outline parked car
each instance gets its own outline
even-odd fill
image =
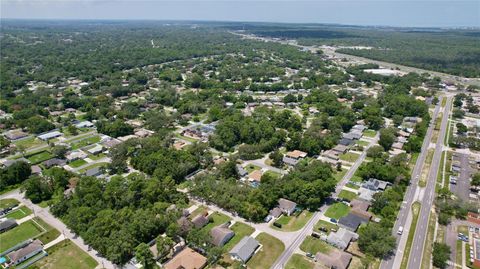
[[[335,223],[337,223],[337,220],[333,218],[330,218],[330,222]]]

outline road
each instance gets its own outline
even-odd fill
[[[379,133],[377,133],[373,139],[370,142],[368,146],[364,148],[364,150],[360,156],[355,162],[351,168],[350,168],[336,187],[335,193],[333,196],[334,198],[338,197],[338,196],[343,188],[350,180],[354,175],[360,165],[362,164],[366,157],[367,151],[369,148],[377,143],[379,139]]]
[[[431,121],[423,142],[421,150],[411,175],[410,184],[405,192],[404,201],[397,216],[397,220],[394,225],[393,230],[393,234],[396,238],[396,242],[397,248],[393,256],[384,259],[381,264],[380,268],[383,269],[399,268],[403,257],[403,252],[412,218],[411,211],[411,207],[415,199],[418,186],[418,182],[421,175],[432,137],[436,119],[438,116],[440,110],[440,106],[438,104],[435,108]],[[400,237],[397,233],[400,226],[404,228],[404,232]]]
[[[303,241],[305,240],[306,236],[310,235],[313,231],[314,225],[320,220],[321,214],[321,213],[317,211],[307,223],[294,240],[284,251],[271,267],[271,268],[276,269],[280,269],[284,268],[284,267],[290,258]]]
[[[17,189],[13,191],[6,193],[0,196],[0,199],[11,198],[16,199],[25,205],[32,210],[34,215],[40,218],[47,223],[62,233],[65,237],[69,239],[98,262],[97,268],[101,268],[112,269],[117,268],[113,263],[102,257],[96,251],[92,249],[90,250],[88,245],[84,243],[82,238],[72,233],[64,223],[55,217],[49,212],[48,208],[42,208],[34,204],[29,200],[24,198],[23,194]]]
[[[284,251],[275,262],[270,268],[279,269],[283,268],[288,261],[308,235],[312,233],[315,225],[322,217],[324,213],[328,209],[328,205],[323,205],[312,217],[302,229],[296,234],[295,233],[293,241],[291,244],[287,245]],[[356,160],[354,164],[348,171],[344,176],[341,181],[337,184],[335,192],[332,196],[336,198],[346,184],[347,184],[366,157],[366,153],[367,149],[377,143],[379,138],[379,133],[373,138],[371,139],[369,144],[364,150],[360,157]]]
[[[418,254],[423,253],[426,237],[428,230],[428,224],[430,215],[435,197],[435,187],[437,179],[438,171],[441,161],[442,154],[444,147],[444,138],[446,134],[450,109],[452,102],[452,97],[447,97],[447,102],[445,108],[437,141],[429,173],[428,172],[427,184],[425,188],[421,207],[418,218],[417,226],[415,232],[411,250],[408,263],[408,268],[421,268],[422,260],[423,255]]]

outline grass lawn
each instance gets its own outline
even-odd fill
[[[39,218],[35,218],[34,220],[46,230],[46,232],[36,238],[38,239],[44,244],[46,244],[52,241],[57,238],[60,234],[60,232],[49,225]]]
[[[314,231],[318,232],[322,232],[320,230],[322,227],[328,230],[327,234],[330,233],[331,229],[339,230],[337,225],[323,220],[319,220],[319,221],[314,227]]]
[[[268,170],[263,174],[268,174],[275,178],[280,178],[282,175],[276,172],[269,170]]]
[[[456,242],[456,262],[455,260],[456,264],[457,264],[461,265],[462,263],[462,253],[463,251],[462,246],[462,242],[464,241],[458,240]]]
[[[37,164],[50,159],[54,157],[50,152],[46,151],[41,151],[41,152],[30,155],[27,157],[26,158],[33,164]]]
[[[302,228],[308,221],[311,217],[312,217],[313,213],[308,211],[309,210],[303,210],[297,217],[296,215],[288,216],[283,215],[275,222],[282,224],[282,228],[278,228],[272,225],[270,226],[273,228],[278,230],[287,231],[296,231]]]
[[[250,165],[245,166],[245,170],[249,173],[250,173],[256,170],[260,170],[261,168],[252,164],[248,164]]]
[[[248,268],[256,269],[260,269],[269,268],[281,254],[285,248],[284,244],[278,239],[268,234],[264,233],[260,233],[256,238],[262,246],[260,250],[249,260],[247,264]]]
[[[315,264],[306,257],[299,254],[293,254],[291,258],[289,260],[285,267],[285,269],[313,269],[315,266]]]
[[[235,236],[226,244],[225,243],[224,249],[228,251],[230,250],[244,237],[252,234],[255,230],[254,228],[250,226],[240,222],[237,222],[229,228],[235,232]]]
[[[203,229],[209,231],[214,227],[224,223],[230,221],[230,218],[227,216],[223,214],[218,212],[215,212],[210,215],[209,214],[210,221],[206,226],[201,229]]]
[[[359,140],[355,143],[357,144],[364,147],[368,146],[370,143],[367,141]]]
[[[32,136],[32,137],[27,138],[19,140],[14,142],[15,145],[18,146],[20,145],[25,146],[26,149],[39,146],[46,145],[48,144],[45,142]]]
[[[348,187],[352,189],[356,189],[356,190],[360,188],[361,187],[357,185],[349,182],[349,183],[346,184],[346,187]]]
[[[101,153],[97,155],[90,154],[89,156],[88,154],[88,158],[90,158],[92,160],[98,160],[107,156],[105,155],[107,154]]]
[[[0,208],[5,208],[17,205],[19,204],[19,201],[15,199],[1,199],[0,202]]]
[[[314,255],[318,252],[324,253],[327,254],[334,248],[325,242],[319,239],[315,238],[311,236],[307,236],[300,246],[301,251],[312,253]]]
[[[74,150],[99,142],[101,140],[100,136],[97,135],[86,138],[79,140],[81,141],[71,143],[71,147],[73,151]]]
[[[85,160],[81,159],[77,159],[77,160],[70,162],[69,165],[70,167],[75,168],[79,167],[88,163]]]
[[[342,169],[341,171],[336,171],[335,169],[333,176],[336,180],[336,181],[340,181],[344,176],[346,174],[348,170],[343,168]]]
[[[325,216],[330,217],[328,218],[333,218],[337,220],[344,216],[348,215],[349,211],[350,211],[350,207],[344,204],[339,202],[339,203],[332,204],[327,210],[325,214]]]
[[[6,218],[21,219],[31,214],[32,212],[29,208],[25,206],[21,206],[20,208],[12,212],[11,212],[5,216]]]
[[[206,212],[208,210],[205,206],[201,205],[197,207],[194,211],[190,213],[189,217],[193,219],[195,217],[199,214]]]
[[[108,165],[108,163],[106,162],[101,162],[99,163],[95,163],[91,165],[79,170],[78,172],[81,173],[83,173],[90,169],[97,167],[100,167]]]
[[[42,268],[61,268],[82,269],[86,269],[95,268],[98,264],[95,260],[73,243],[69,240],[65,240],[47,249],[48,255],[34,264],[34,269],[35,267]]]
[[[34,237],[40,234],[43,230],[39,227],[31,220],[23,223],[16,227],[1,234],[0,235],[0,253],[26,240]]]
[[[365,130],[363,133],[364,136],[369,137],[375,137],[376,133],[376,131],[375,130],[367,129],[369,130]]]
[[[180,135],[182,134],[177,133],[175,136],[186,141],[193,143],[198,142],[198,140],[190,137],[184,136]]]
[[[349,201],[351,201],[357,197],[357,194],[353,192],[345,190],[342,190],[339,194],[339,198],[341,198],[345,199]]]
[[[410,252],[412,245],[417,223],[418,221],[418,217],[421,205],[419,201],[412,203],[412,211],[413,217],[409,232],[405,249],[400,268],[402,269],[406,269],[408,265],[408,261]]]
[[[341,154],[339,157],[340,159],[348,162],[352,162],[352,163],[356,161],[360,156],[361,155],[352,152],[348,152],[344,154]]]

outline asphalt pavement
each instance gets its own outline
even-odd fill
[[[444,139],[448,125],[448,118],[452,101],[452,97],[447,97],[447,101],[443,115],[440,129],[429,173],[428,172],[427,184],[425,188],[420,211],[409,258],[408,264],[408,268],[421,268],[424,247],[428,230],[428,224],[430,215],[435,197],[435,187],[437,179],[438,171],[441,161],[442,154],[444,146]],[[427,242],[430,244],[433,242]]]
[[[393,234],[396,238],[396,247],[394,255],[391,256],[383,260],[379,269],[384,269],[399,268],[403,255],[405,245],[412,219],[411,212],[411,207],[414,201],[415,201],[418,184],[423,168],[430,144],[435,124],[434,124],[440,110],[440,106],[438,104],[435,108],[431,121],[423,142],[421,150],[411,175],[410,185],[408,187],[405,193],[404,200],[397,216],[397,220],[394,225],[393,230]],[[404,231],[402,235],[397,234],[399,227],[404,227]]]

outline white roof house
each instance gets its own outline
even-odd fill
[[[40,139],[46,141],[50,139],[52,139],[58,137],[62,135],[62,133],[58,131],[52,131],[50,132],[49,132],[36,136]]]

